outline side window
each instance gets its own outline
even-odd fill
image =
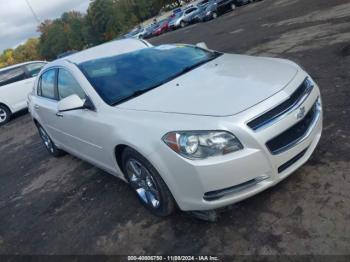
[[[33,77],[37,76],[43,66],[45,66],[45,63],[34,63],[26,65],[25,66],[25,67],[29,75],[29,77]]]
[[[39,84],[38,95],[44,97],[52,99],[56,99],[55,90],[55,86],[56,70],[54,69],[52,69],[42,74]]]
[[[58,80],[58,90],[59,98],[60,100],[74,94],[78,95],[81,99],[85,99],[86,97],[85,93],[78,83],[74,78],[67,70],[63,69],[59,69]]]
[[[0,86],[2,86],[17,82],[18,81],[24,80],[26,77],[24,70],[23,71],[22,67],[16,67],[18,68],[14,68],[6,70],[0,72]]]

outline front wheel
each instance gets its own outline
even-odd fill
[[[55,157],[59,157],[65,154],[63,150],[58,149],[50,137],[44,129],[43,127],[38,124],[37,126],[39,133],[40,136],[47,150],[51,155]]]
[[[4,125],[10,120],[11,116],[11,112],[6,106],[2,105],[0,105],[0,126]]]
[[[231,10],[235,10],[236,9],[236,5],[235,4],[231,4]]]
[[[183,21],[181,21],[180,24],[181,28],[184,28],[186,25],[187,24]]]
[[[171,214],[175,208],[175,202],[167,186],[159,174],[151,164],[144,157],[134,150],[130,148],[126,148],[122,155],[122,167],[125,175],[130,185],[137,195],[142,204],[153,214],[157,216],[166,216]]]
[[[212,18],[215,19],[218,17],[218,14],[215,12],[212,13]]]

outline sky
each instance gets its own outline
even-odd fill
[[[38,32],[36,31],[38,23],[33,16],[25,0],[0,0],[0,54],[5,49],[10,48],[14,48],[20,44],[25,42],[28,38],[39,36]],[[47,19],[53,19],[61,16],[63,12],[72,10],[79,11],[84,13],[87,10],[90,0],[27,0],[30,4],[41,22]]]

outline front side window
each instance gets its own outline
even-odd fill
[[[165,45],[157,47],[146,48],[132,52],[115,56],[93,60],[81,63],[79,67],[90,83],[105,102],[110,105],[115,105],[135,96],[141,92],[145,92],[153,88],[155,88],[193,69],[198,66],[214,59],[220,55],[220,53],[208,51],[194,46],[182,45]]]
[[[72,75],[67,70],[63,69],[59,69],[58,78],[58,90],[59,98],[60,100],[74,94],[78,95],[81,99],[85,99],[87,97],[86,96],[84,92],[78,83]]]
[[[40,80],[39,83],[38,95],[42,96],[43,97],[52,99],[56,99],[55,90],[55,89],[56,70],[52,69],[48,71],[47,71],[43,74],[42,75]]]
[[[45,67],[45,63],[34,63],[26,65],[25,66],[25,67],[28,73],[29,77],[33,77],[37,76],[40,71],[41,70],[44,65]]]
[[[22,67],[16,67],[18,68],[14,68],[6,70],[0,72],[0,86],[2,86],[14,83],[18,81],[24,80],[26,77],[25,73]]]

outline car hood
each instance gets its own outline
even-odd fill
[[[292,62],[280,59],[225,54],[165,84],[142,95],[119,105],[119,108],[134,110],[184,114],[215,116],[225,116],[237,114],[259,103],[280,91],[294,78],[298,71],[298,66]]]

